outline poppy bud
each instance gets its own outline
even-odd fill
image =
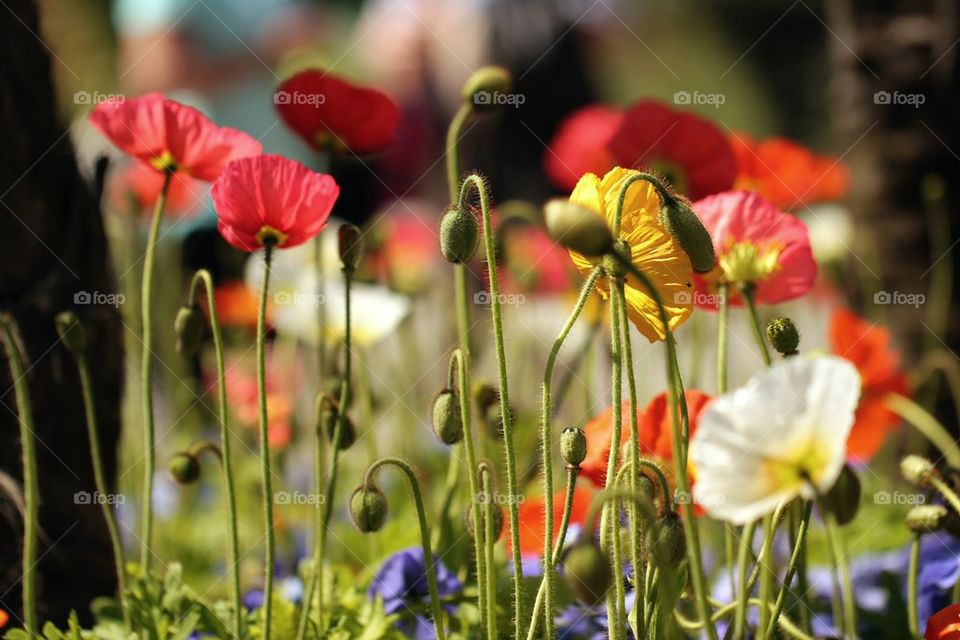
[[[767,336],[771,344],[777,352],[784,356],[789,356],[796,355],[800,340],[800,335],[793,322],[788,317],[776,317],[771,319],[767,326],[766,331]]]
[[[824,502],[827,509],[835,515],[838,524],[842,526],[852,521],[858,512],[861,495],[861,484],[857,475],[848,464],[844,466],[835,484],[824,496]]]
[[[344,269],[352,271],[358,266],[363,254],[363,238],[360,229],[354,225],[350,224],[343,224],[338,229],[338,253]]]
[[[582,463],[586,456],[587,452],[587,444],[585,434],[583,429],[572,427],[562,430],[560,442],[560,448],[561,456],[566,463],[572,467],[577,467]]]
[[[502,507],[493,503],[491,506],[491,514],[493,518],[493,541],[499,540],[503,529],[504,521],[504,513]],[[467,531],[471,538],[475,538],[475,533],[473,529],[472,510],[475,504],[480,504],[480,511],[478,514],[480,518],[480,526],[484,527],[483,517],[486,513],[486,509],[487,503],[474,502],[468,506],[466,513],[466,525]]]
[[[690,205],[689,201],[681,197],[670,195],[664,201],[660,213],[660,219],[677,242],[690,259],[693,270],[698,273],[708,273],[715,267],[715,257],[713,243],[710,235]]]
[[[473,395],[475,403],[481,414],[486,414],[490,407],[498,403],[499,399],[499,392],[491,385],[484,382],[476,382],[473,387]]]
[[[74,354],[84,352],[87,343],[85,330],[77,315],[72,311],[65,311],[58,314],[55,319],[55,325],[59,336],[65,347]]]
[[[199,478],[201,470],[199,461],[196,456],[188,452],[181,452],[174,455],[171,459],[168,465],[168,470],[172,478],[179,484],[189,484],[194,482]]]
[[[645,547],[652,560],[655,557],[660,557],[671,567],[676,567],[685,559],[687,551],[685,535],[681,518],[677,513],[668,510],[658,521],[656,525],[648,527],[645,538]]]
[[[350,513],[352,521],[359,531],[363,533],[369,533],[378,531],[383,527],[388,511],[388,504],[385,496],[378,486],[372,485],[362,485],[355,490],[351,496],[350,503]]]
[[[585,540],[577,543],[567,551],[563,559],[564,573],[568,586],[577,599],[588,605],[593,606],[602,601],[613,583],[613,575],[608,557],[593,540]]]
[[[915,533],[921,534],[942,529],[946,523],[949,513],[944,506],[936,504],[925,504],[912,507],[907,513],[905,517],[905,523],[908,529]]]
[[[462,99],[476,111],[489,111],[497,108],[501,103],[494,97],[498,94],[506,94],[510,92],[512,85],[512,78],[510,72],[502,67],[489,65],[482,67],[473,72],[463,85],[462,92]]]
[[[925,487],[929,482],[929,478],[934,475],[936,471],[932,463],[927,459],[921,456],[915,455],[909,455],[901,460],[900,466],[903,477],[910,483],[919,487]]]
[[[445,444],[452,445],[461,441],[464,435],[463,424],[461,418],[461,408],[458,395],[452,389],[446,388],[438,393],[434,399],[432,411],[432,424],[435,435]]]
[[[441,254],[447,261],[457,264],[461,264],[470,260],[475,253],[479,243],[479,226],[475,215],[467,208],[453,205],[445,212],[440,222],[439,237]]]
[[[597,257],[607,253],[613,249],[614,238],[606,222],[599,214],[592,210],[564,199],[557,198],[549,201],[544,208],[547,231],[554,240],[562,245],[587,257]]]
[[[331,402],[325,403],[320,412],[318,429],[326,433],[328,439],[332,444],[336,430],[338,409],[335,404]],[[342,417],[342,424],[340,428],[340,437],[336,445],[338,449],[342,451],[350,448],[354,443],[356,439],[356,430],[348,415],[344,414]]]
[[[194,305],[184,305],[179,310],[176,316],[174,326],[176,341],[175,347],[178,354],[185,358],[191,358],[197,354],[201,346],[205,330],[203,316]]]

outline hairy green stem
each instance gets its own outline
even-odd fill
[[[766,637],[772,637],[779,618],[782,613],[790,585],[802,558],[802,552],[805,545],[813,503],[808,501],[804,506],[797,531],[793,549],[781,587],[772,612],[770,622],[766,629]]]
[[[737,565],[738,571],[737,583],[739,588],[737,601],[737,606],[734,618],[734,630],[733,639],[738,640],[743,640],[746,636],[747,605],[751,588],[747,584],[747,572],[753,538],[756,527],[758,521],[750,521],[743,529],[741,538]]]
[[[482,599],[481,615],[486,619],[486,632],[488,640],[497,640],[496,591],[494,547],[496,543],[494,523],[494,511],[496,507],[493,500],[485,500],[484,505],[483,531],[482,540],[484,563],[483,581],[478,578],[478,591],[485,594]],[[492,466],[485,461],[478,464],[478,472],[481,482],[481,490],[488,496],[492,495]]]
[[[265,353],[266,313],[272,257],[274,248],[273,243],[267,243],[264,248],[264,268],[259,301],[256,346],[258,390],[261,481],[263,485],[263,513],[266,541],[266,553],[264,575],[264,603],[263,638],[271,638],[275,551],[275,541],[272,482],[268,427],[268,411],[266,395],[266,362]]]
[[[908,618],[909,627],[911,636],[916,637],[920,632],[918,609],[918,582],[919,562],[921,535],[916,533],[913,538],[911,545],[909,560],[908,579],[907,583],[908,591],[907,596]]]

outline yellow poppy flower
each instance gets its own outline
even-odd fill
[[[662,202],[656,190],[648,181],[636,181],[628,188],[622,213],[621,228],[617,239],[630,246],[631,262],[648,276],[657,288],[663,301],[671,330],[675,329],[689,317],[693,308],[693,273],[690,259],[659,219]],[[600,213],[612,229],[621,188],[625,181],[636,175],[638,171],[615,167],[602,178],[590,172],[582,176],[570,196],[571,202]],[[652,342],[665,339],[665,332],[655,303],[643,285],[629,274],[624,282],[628,317],[640,332]],[[570,255],[577,269],[584,274],[589,273],[600,259],[590,259],[570,249]],[[597,289],[605,299],[608,295],[607,284],[598,282]]]

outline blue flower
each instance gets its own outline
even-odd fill
[[[368,590],[368,598],[375,599],[378,595],[382,600],[387,614],[401,613],[401,618],[396,626],[409,636],[417,640],[429,640],[435,637],[433,622],[428,618],[429,591],[422,547],[414,547],[396,552],[386,560],[375,575]],[[435,565],[438,587],[438,592],[441,597],[453,595],[462,589],[462,583],[440,561],[435,559]],[[454,607],[447,606],[447,610],[452,611]]]

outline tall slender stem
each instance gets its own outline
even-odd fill
[[[221,460],[227,516],[228,550],[234,607],[234,629],[237,637],[242,638],[244,634],[242,594],[240,584],[239,564],[240,560],[235,488],[232,470],[231,437],[228,414],[225,361],[222,335],[217,311],[212,277],[206,269],[196,271],[191,282],[188,299],[192,302],[195,298],[197,288],[202,283],[205,288],[211,328],[213,337],[218,380],[218,397],[221,447]]]
[[[272,609],[274,578],[275,542],[272,482],[268,427],[268,410],[266,396],[266,368],[265,355],[266,311],[273,250],[273,244],[269,243],[264,246],[264,268],[259,301],[256,343],[259,413],[259,427],[261,470],[261,481],[263,485],[263,512],[266,541],[263,632],[264,638],[271,638]]]
[[[142,506],[141,541],[141,565],[145,574],[149,574],[152,556],[153,522],[153,479],[155,468],[155,433],[152,388],[153,329],[152,322],[153,292],[153,280],[160,226],[169,188],[174,172],[168,168],[164,175],[164,182],[153,211],[144,257],[144,265],[142,277],[141,300],[142,345],[141,356],[141,396],[144,427],[145,464]]]
[[[748,308],[751,324],[756,341],[760,349],[761,355],[766,366],[770,366],[772,362],[771,357],[760,319],[755,299],[755,290],[754,286],[749,284],[741,287],[741,292]]]
[[[446,171],[448,183],[449,198],[452,203],[456,201],[458,195],[460,175],[458,145],[463,125],[472,112],[471,106],[467,103],[462,103],[448,127],[446,139]]]
[[[766,632],[766,637],[772,637],[785,603],[788,590],[802,558],[802,554],[806,541],[806,536],[812,511],[813,503],[808,500],[804,506],[797,531],[793,549],[788,565]]]
[[[551,638],[554,632],[553,616],[554,582],[554,565],[552,556],[553,542],[553,512],[554,508],[553,495],[553,443],[551,435],[552,417],[552,380],[554,367],[561,348],[580,315],[602,272],[601,267],[595,267],[582,287],[578,300],[568,319],[554,343],[548,356],[543,377],[541,405],[541,440],[543,467],[543,478],[545,513],[544,549],[543,554],[544,570],[540,590],[544,591],[546,637]],[[531,629],[538,624],[534,618],[531,622]]]
[[[827,538],[829,555],[831,563],[836,568],[839,575],[840,587],[840,601],[843,611],[840,628],[842,637],[856,637],[857,631],[857,623],[856,604],[850,571],[845,552],[837,530],[836,520],[834,515],[824,507],[822,500],[818,496],[818,506],[824,525],[824,530]]]
[[[24,493],[24,528],[21,564],[22,570],[22,602],[25,631],[33,638],[39,629],[36,604],[36,577],[39,493],[36,457],[35,426],[29,389],[20,344],[19,332],[12,316],[5,313],[0,318],[0,327],[5,350],[8,358],[12,382],[14,387],[19,419]]]
[[[718,318],[718,338],[717,361],[717,390],[719,396],[727,393],[728,375],[727,359],[728,357],[728,340],[729,310],[728,297],[729,293],[727,284],[721,284],[718,289],[718,303],[719,307]]]
[[[911,637],[916,637],[920,632],[918,609],[918,577],[921,535],[917,534],[913,537],[910,550],[907,587],[908,591],[907,595],[908,621]]]
[[[749,596],[751,588],[747,583],[747,576],[748,564],[751,553],[752,542],[757,523],[755,519],[744,526],[742,533],[737,564],[738,571],[737,582],[739,589],[736,593],[738,594],[737,606],[734,618],[734,640],[743,640],[746,636],[746,622]]]
[[[108,532],[114,559],[117,581],[118,601],[123,617],[125,627],[128,631],[130,627],[129,614],[124,596],[125,592],[125,564],[123,551],[112,501],[103,499],[109,492],[100,449],[99,432],[92,384],[86,350],[81,349],[74,352],[79,374],[84,404],[88,438],[96,487],[101,497],[99,501]]]
[[[393,465],[402,471],[409,481],[413,495],[419,523],[421,540],[424,556],[424,564],[427,578],[430,601],[437,640],[445,640],[445,634],[442,615],[443,611],[441,606],[435,568],[436,562],[433,556],[430,540],[430,533],[418,480],[412,467],[404,460],[393,457],[385,457],[377,460],[367,469],[364,478],[364,486],[373,486],[373,476],[380,467],[387,465]]]
[[[498,624],[497,619],[494,546],[496,542],[495,536],[494,519],[494,501],[489,499],[484,502],[484,529],[483,534],[484,580],[478,580],[479,591],[485,593],[482,603],[481,611],[486,620],[486,631],[488,640],[494,640],[498,637],[497,628]],[[485,461],[478,465],[478,472],[481,482],[481,490],[488,496],[492,495],[492,469],[490,464]]]
[[[759,574],[759,597],[762,602],[770,602],[772,594],[774,573],[772,550],[776,528],[772,514],[768,514],[763,518],[764,541],[758,562]],[[767,627],[770,611],[764,607],[759,612],[759,619],[758,628],[761,634]]]

